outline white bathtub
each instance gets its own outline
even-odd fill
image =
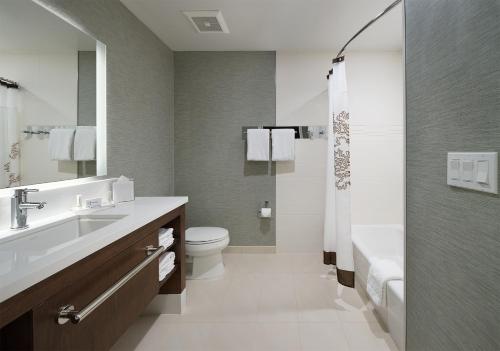
[[[367,279],[371,261],[374,257],[381,258],[390,258],[399,264],[404,272],[404,231],[402,225],[352,225],[352,232],[353,248],[356,283],[356,287],[363,295],[367,296],[366,291]],[[392,337],[400,350],[404,350],[404,325],[405,321],[404,310],[404,283],[401,281],[392,281],[388,283],[387,300],[387,306],[383,307],[376,307],[377,312],[388,329]]]

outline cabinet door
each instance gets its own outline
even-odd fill
[[[86,318],[76,325],[70,322],[63,325],[56,324],[56,320],[60,306],[71,304],[79,311],[115,283],[128,272],[143,261],[146,257],[145,247],[149,245],[157,245],[157,233],[152,233],[121,253],[112,257],[104,264],[98,267],[90,274],[79,279],[76,284],[62,288],[59,292],[38,306],[33,311],[33,336],[34,350],[108,350],[119,337],[138,316],[158,292],[158,260],[154,260],[123,286]]]

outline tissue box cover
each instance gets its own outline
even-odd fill
[[[113,199],[114,203],[116,203],[132,201],[135,199],[134,194],[134,181],[121,181],[115,182],[112,184],[113,192]]]

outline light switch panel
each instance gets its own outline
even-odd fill
[[[449,167],[450,167],[449,171],[449,175],[451,179],[455,180],[459,180],[460,178],[460,168],[461,164],[460,163],[460,159],[452,159],[451,158]]]
[[[472,182],[474,178],[474,161],[472,160],[463,160],[462,163],[462,178],[461,176],[462,181],[467,182]]]
[[[479,160],[477,163],[477,170],[476,181],[479,183],[488,184],[489,166],[489,161],[485,160]]]
[[[497,160],[498,156],[496,152],[472,153],[449,152],[447,160],[447,184],[451,186],[459,187],[473,190],[498,194],[498,162]]]

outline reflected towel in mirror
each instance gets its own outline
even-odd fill
[[[72,153],[74,140],[75,130],[74,128],[57,128],[50,130],[49,138],[49,156],[51,160],[72,160]]]
[[[83,127],[77,127],[76,129],[74,141],[74,161],[84,161],[95,160],[96,156],[96,128],[92,126],[85,126]]]

